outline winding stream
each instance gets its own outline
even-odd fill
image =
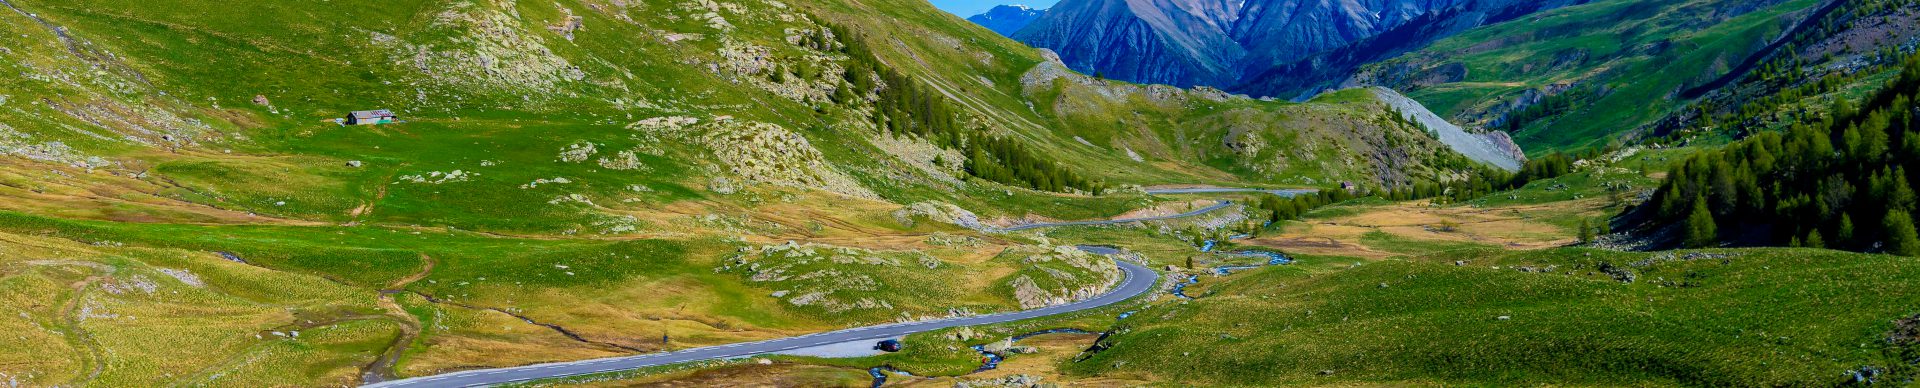
[[[1235,251],[1234,255],[1257,256],[1264,256],[1269,259],[1263,264],[1223,265],[1211,267],[1209,271],[1219,276],[1225,276],[1238,271],[1278,265],[1290,264],[1293,260],[1284,254],[1276,252],[1252,250]],[[1176,296],[1190,300],[1195,299],[1195,297],[1185,294],[1184,290],[1187,286],[1198,283],[1199,275],[1189,275],[1185,281],[1177,284],[1172,288],[1171,293]]]

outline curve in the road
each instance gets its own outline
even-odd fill
[[[1114,261],[1124,274],[1121,282],[1099,297],[1061,305],[1006,313],[864,327],[756,342],[730,344],[662,353],[467,371],[389,381],[373,384],[367,387],[459,387],[480,386],[601,373],[706,360],[736,358],[823,345],[859,341],[868,341],[954,327],[1003,323],[1093,309],[1117,303],[1152,290],[1159,277],[1157,273],[1141,265],[1121,260]],[[1117,249],[1102,247],[1080,247],[1088,252],[1105,255],[1118,253]]]
[[[1156,272],[1137,264],[1114,260],[1124,274],[1123,280],[1106,294],[1090,299],[1062,305],[1009,313],[864,327],[756,342],[740,343],[682,350],[673,352],[467,371],[381,382],[367,387],[460,387],[492,385],[550,378],[584,375],[716,359],[736,358],[837,343],[875,340],[953,327],[1002,323],[1087,310],[1117,303],[1152,290],[1159,277]],[[1118,224],[1192,217],[1230,207],[1234,202],[1223,200],[1213,206],[1175,215],[1122,219],[1031,224],[1002,228],[1004,232],[1050,227]],[[1312,189],[1209,188],[1146,189],[1147,194],[1193,194],[1258,192],[1290,197],[1319,191]],[[1120,249],[1104,246],[1079,246],[1083,251],[1110,256],[1121,253]]]

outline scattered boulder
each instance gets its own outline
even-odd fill
[[[1920,348],[1920,314],[1916,314],[1911,316],[1894,321],[1894,328],[1889,334],[1887,338],[1888,342],[1899,346],[1913,348]]]
[[[560,9],[565,13],[564,17],[559,23],[545,27],[550,31],[559,34],[569,41],[573,41],[575,37],[574,32],[581,30],[584,26],[584,19],[582,16],[574,15],[571,9],[564,8]]]
[[[449,172],[431,171],[425,174],[413,174],[400,176],[395,183],[406,182],[425,184],[438,184],[458,182],[464,182],[480,174],[466,172],[462,170],[454,170]]]
[[[570,145],[561,151],[558,157],[559,161],[573,163],[582,162],[598,152],[594,143],[584,141]]]
[[[736,193],[740,190],[739,185],[725,177],[712,177],[708,185],[708,189],[716,194],[729,195]]]
[[[1637,275],[1627,268],[1616,266],[1608,262],[1601,262],[1598,267],[1601,272],[1606,274],[1623,283],[1632,283],[1637,279]]]
[[[893,212],[893,216],[905,226],[912,227],[914,217],[925,217],[936,222],[950,224],[978,231],[996,231],[997,229],[980,221],[978,215],[952,204],[944,202],[918,202]]]
[[[643,167],[635,152],[630,151],[619,151],[612,157],[601,157],[597,162],[602,167],[614,170],[635,170]]]
[[[950,340],[963,342],[970,341],[981,337],[981,334],[977,332],[970,326],[964,326],[950,332],[945,336]]]
[[[964,380],[953,383],[955,388],[1020,388],[1044,386],[1041,377],[1033,376],[1022,374],[1017,374],[998,378],[971,380]]]

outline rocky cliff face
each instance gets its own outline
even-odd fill
[[[1067,0],[1057,5],[1033,24],[1014,34],[1013,38],[1034,46],[1056,50],[1071,69],[1091,74],[1098,73],[1114,79],[1181,86],[1224,84],[1234,78],[1232,69],[1244,55],[1244,50],[1227,35],[1227,29],[1239,14],[1238,1],[1230,0]]]
[[[1035,47],[1053,49],[1075,70],[1136,82],[1227,87],[1252,83],[1280,85],[1236,88],[1263,95],[1294,93],[1297,87],[1346,78],[1349,61],[1363,64],[1424,46],[1436,39],[1474,27],[1583,0],[1354,0],[1330,1],[1272,0],[1066,0],[1012,37]],[[1370,39],[1412,25],[1390,40]],[[1319,71],[1320,64],[1334,64],[1333,71]],[[1345,49],[1335,57],[1315,57]]]
[[[1033,22],[1043,15],[1047,11],[1035,9],[1022,5],[999,5],[984,13],[968,17],[967,20],[983,26],[1003,36],[1010,36]]]
[[[1355,0],[1333,1],[1267,0],[1249,0],[1241,22],[1235,24],[1230,35],[1248,49],[1249,55],[1244,67],[1257,71],[1276,63],[1291,63],[1313,54],[1340,47],[1394,28],[1423,15],[1437,12],[1471,1],[1467,0]]]

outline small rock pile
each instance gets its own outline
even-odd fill
[[[478,173],[468,172],[461,170],[454,170],[449,172],[432,171],[425,174],[414,174],[399,176],[397,181],[392,183],[399,183],[406,182],[424,184],[439,184],[461,182],[466,182],[479,175]]]
[[[997,231],[998,229],[980,221],[978,215],[950,203],[935,201],[928,201],[911,204],[892,213],[895,219],[904,226],[913,227],[915,217],[923,217],[933,221],[985,232]]]
[[[1022,388],[1052,387],[1056,385],[1043,383],[1041,377],[1022,374],[1017,374],[998,378],[982,379],[966,379],[955,382],[954,388]]]
[[[90,170],[101,168],[118,167],[120,163],[98,156],[87,155],[59,141],[33,142],[31,135],[16,130],[4,123],[0,123],[0,155],[11,155],[37,161],[60,164]]]
[[[756,283],[772,283],[784,288],[771,294],[795,306],[818,306],[829,312],[857,310],[892,309],[895,304],[875,292],[885,287],[900,287],[905,285],[889,284],[888,269],[914,265],[931,269],[940,267],[943,262],[917,251],[881,252],[863,249],[810,243],[802,244],[790,242],[756,247],[744,247],[714,271],[724,273],[737,273]]]
[[[768,123],[728,119],[716,120],[702,124],[701,120],[677,116],[651,118],[630,124],[629,128],[654,136],[697,145],[709,151],[725,171],[748,181],[791,187],[823,190],[855,197],[877,199],[879,196],[838,170],[803,136],[778,125]]]

